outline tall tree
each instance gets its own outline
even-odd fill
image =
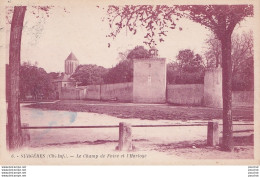
[[[177,56],[177,61],[182,71],[191,72],[198,72],[202,70],[203,70],[204,66],[203,65],[202,57],[198,54],[194,54],[194,52],[193,51],[189,49],[184,49],[186,50],[180,50]]]
[[[254,73],[253,60],[253,36],[252,31],[247,31],[249,32],[244,32],[240,34],[236,33],[235,32],[232,36],[232,47],[231,51],[232,65],[232,87],[233,91],[236,90],[252,90],[254,85],[253,82],[254,82],[253,78]],[[208,47],[205,53],[205,57],[208,62],[207,67],[214,67],[218,66],[218,62],[221,66],[221,59],[222,61],[221,52],[221,44],[219,40],[213,35],[212,35],[205,41],[208,45]]]
[[[9,23],[9,13],[12,13],[11,28],[10,36],[9,53],[9,66],[10,76],[9,78],[11,82],[10,85],[10,93],[8,105],[8,127],[7,127],[9,143],[8,146],[10,150],[17,149],[21,147],[23,143],[21,131],[20,108],[20,103],[19,82],[19,78],[20,72],[19,68],[21,59],[20,60],[21,43],[23,26],[24,18],[26,12],[27,6],[16,6],[12,9],[9,9],[6,18]],[[44,11],[47,13],[51,6],[33,6],[33,8],[39,11]]]
[[[233,150],[233,137],[232,114],[232,70],[231,47],[231,36],[236,25],[242,21],[245,17],[253,15],[253,5],[223,5],[215,6],[217,5],[211,6],[191,6],[193,7],[186,6],[183,10],[188,12],[188,18],[205,26],[212,30],[217,37],[221,41],[222,59],[222,81],[223,89],[222,87],[223,103],[223,140],[222,147],[224,150],[231,151]]]
[[[34,66],[26,62],[25,62],[21,65],[20,70],[20,98],[25,99],[27,95],[31,95],[35,99],[43,98],[45,99],[49,99],[52,97],[54,90],[54,86],[52,83],[52,79],[50,75],[42,68],[40,68],[34,65]]]
[[[207,46],[207,49],[205,53],[206,65],[206,67],[210,68],[213,67],[217,67],[221,66],[221,44],[217,37],[212,33],[205,42],[206,42]]]
[[[124,59],[126,60],[122,60],[114,67],[110,68],[108,72],[105,76],[104,79],[105,83],[110,84],[114,83],[131,82],[133,81],[133,64],[132,60],[128,59]]]
[[[11,81],[10,88],[10,98],[8,104],[8,125],[9,147],[11,149],[15,149],[21,147],[23,143],[21,129],[20,110],[19,81],[20,59],[21,41],[23,25],[24,18],[26,10],[26,6],[15,6],[14,9],[11,25],[10,39],[9,56],[9,66],[10,76],[9,80]]]
[[[145,28],[147,32],[145,39],[149,39],[143,42],[151,46],[156,43],[155,40],[155,34],[159,39],[160,43],[166,35],[168,29],[175,29],[177,21],[179,17],[185,17],[208,28],[214,32],[214,33],[221,42],[222,50],[222,59],[223,93],[223,138],[222,149],[228,151],[233,151],[232,118],[232,71],[231,48],[231,36],[235,26],[239,23],[246,17],[253,15],[253,5],[183,5],[175,6],[159,5],[155,6],[149,5],[127,5],[125,6],[109,6],[107,12],[109,25],[111,29],[111,33],[107,36],[110,37],[115,38],[123,28],[128,30],[136,34],[139,26],[141,26]]]
[[[199,84],[203,83],[204,79],[204,69],[202,57],[198,54],[195,54],[192,50],[188,49],[183,49],[185,50],[180,50],[176,58],[177,58],[178,69],[179,73],[178,77],[176,79],[176,83],[181,84]]]

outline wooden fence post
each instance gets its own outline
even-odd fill
[[[219,144],[219,126],[218,122],[214,121],[210,121],[212,122],[208,122],[207,137],[207,145],[212,146],[220,145]]]
[[[117,149],[121,151],[123,150],[127,151],[131,151],[133,149],[132,140],[132,133],[131,124],[122,122],[120,122],[119,125],[119,143]]]

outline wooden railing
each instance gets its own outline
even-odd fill
[[[223,125],[224,124],[220,124],[216,121],[211,121],[206,124],[207,123],[189,124],[172,124],[150,125],[132,125],[128,123],[122,122],[118,124],[120,125],[104,125],[82,126],[29,126],[29,124],[23,124],[22,128],[23,130],[23,138],[25,142],[24,144],[29,144],[30,139],[30,135],[29,130],[32,129],[73,129],[78,128],[76,129],[85,128],[119,128],[119,143],[117,147],[115,148],[118,150],[125,150],[129,151],[133,149],[132,140],[132,127],[136,128],[153,127],[186,127],[203,126],[207,126],[207,145],[212,146],[220,145],[219,144],[219,125]],[[254,130],[249,129],[251,130],[243,130],[233,131],[233,133],[249,132]],[[246,123],[242,124],[234,124],[232,125],[238,126],[253,125],[255,124]]]

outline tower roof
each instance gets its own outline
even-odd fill
[[[158,52],[158,49],[154,46],[153,46],[149,49],[152,50],[157,50]]]
[[[77,60],[77,59],[73,53],[71,52],[69,56],[68,56],[66,60]]]

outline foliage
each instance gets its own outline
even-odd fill
[[[142,59],[149,58],[150,56],[149,51],[142,46],[137,46],[132,50],[131,50],[127,56],[127,59]]]
[[[179,10],[183,11],[184,12],[184,16],[188,18],[197,23],[199,23],[213,31],[216,36],[219,40],[224,40],[227,35],[231,35],[235,26],[242,21],[245,17],[252,16],[253,14],[253,6],[251,5],[194,5],[190,6],[179,6]]]
[[[167,79],[167,83],[170,84],[176,84],[176,81],[178,77],[180,72],[179,71],[179,67],[177,62],[170,62],[172,63],[168,63],[167,66],[167,77],[166,75]]]
[[[221,47],[221,43],[219,39],[212,33],[205,42],[206,42],[207,46],[206,52],[204,53],[206,62],[206,67],[210,68],[214,67],[218,67],[221,66],[221,62],[222,58],[221,53],[222,55]]]
[[[232,35],[232,50],[231,54],[232,62],[232,73],[233,77],[232,80],[232,88],[237,91],[240,90],[252,90],[254,85],[254,77],[253,54],[253,38],[252,31],[248,31],[250,32],[244,32],[241,34],[236,34],[236,33]],[[214,67],[219,64],[215,64],[218,63],[221,65],[222,56],[221,58],[221,44],[219,40],[217,39],[212,35],[207,39],[206,43],[209,44],[207,50],[205,54],[206,59],[208,62],[207,67]]]
[[[133,59],[146,59],[150,57],[149,52],[149,51],[142,46],[137,46],[129,52],[128,52],[127,56],[121,59],[121,60],[116,66],[111,68],[108,72],[104,78],[106,84],[114,83],[131,82],[133,81]],[[123,53],[119,53],[120,57],[122,54]]]
[[[31,96],[35,99],[48,99],[52,98],[52,96],[54,89],[53,84],[52,86],[51,78],[43,68],[39,68],[36,66],[30,65],[29,63],[25,62],[21,65],[20,70],[20,95],[22,99],[26,99],[26,96]]]
[[[180,51],[179,52],[177,56],[177,61],[179,65],[182,72],[191,72],[189,73],[198,72],[200,71],[204,68],[203,65],[202,57],[198,54],[194,54],[194,52],[189,49],[185,49]]]
[[[55,72],[52,72],[48,73],[48,74],[51,79],[51,80],[55,80],[58,79],[59,75],[59,73]]]
[[[115,67],[110,68],[104,79],[105,81],[105,83],[109,84],[114,83],[131,82],[133,81],[133,61],[128,59],[120,61]]]
[[[233,90],[236,91],[250,90],[254,90],[254,58],[252,57],[250,57],[245,60],[247,61],[242,64],[244,65],[241,65],[238,71],[233,75],[232,82]]]
[[[100,66],[89,64],[85,65],[79,65],[76,70],[71,77],[74,78],[77,82],[81,82],[80,83],[79,85],[83,86],[88,85],[102,84],[104,83],[104,79],[103,79],[106,73],[107,73],[107,69],[101,66]]]
[[[111,31],[106,37],[116,38],[123,28],[135,35],[141,28],[138,27],[143,27],[146,31],[144,38],[144,43],[150,46],[155,45],[158,41],[163,43],[164,38],[167,34],[168,30],[176,29],[177,25],[176,23],[180,18],[185,17],[210,29],[217,35],[218,39],[225,38],[226,32],[231,34],[236,24],[243,20],[245,17],[253,15],[253,5],[174,5],[176,6],[158,5],[155,6],[151,5],[130,5],[120,6],[110,5],[107,10],[107,20],[109,24]],[[182,28],[180,27],[177,29],[182,30]]]
[[[202,84],[204,81],[204,68],[202,60],[202,57],[198,54],[194,54],[194,52],[189,49],[184,49],[186,50],[181,50],[177,56],[177,62],[172,62],[168,64],[167,65],[167,82],[170,84]]]
[[[119,6],[109,5],[107,12],[108,16],[107,19],[109,23],[109,26],[112,32],[106,36],[109,37],[115,38],[120,32],[124,27],[126,30],[126,32],[131,32],[132,34],[136,34],[139,27],[144,27],[147,32],[144,38],[147,39],[143,42],[151,47],[157,43],[154,39],[155,36],[158,37],[160,42],[162,42],[165,35],[166,37],[167,28],[171,28],[174,29],[176,25],[174,22],[173,18],[178,18],[174,17],[175,11],[175,6],[171,7],[164,5],[159,5],[155,6],[149,5],[131,5]],[[156,27],[159,26],[159,28]]]

